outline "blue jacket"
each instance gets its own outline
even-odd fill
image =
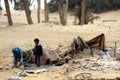
[[[14,57],[17,62],[21,62],[22,56],[22,50],[18,47],[16,47],[12,49],[12,52]]]

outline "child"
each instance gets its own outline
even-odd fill
[[[34,40],[35,46],[33,50],[34,56],[35,54],[35,62],[38,68],[40,65],[40,56],[44,55],[43,54],[43,50],[42,47],[39,43],[39,39],[37,38],[35,39]]]
[[[19,47],[16,47],[12,49],[13,57],[14,57],[13,60],[13,64],[12,68],[16,67],[17,68],[23,68],[24,67],[23,64],[22,51]]]

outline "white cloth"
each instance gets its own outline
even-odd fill
[[[106,51],[103,52],[103,50],[101,54],[102,58],[111,58],[110,54]]]

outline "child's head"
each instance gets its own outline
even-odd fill
[[[12,53],[16,56],[16,55],[20,54],[20,48],[16,47],[12,49]]]
[[[39,44],[39,40],[40,39],[36,38],[34,40],[35,45],[38,45]]]

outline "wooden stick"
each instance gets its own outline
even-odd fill
[[[114,57],[116,57],[116,52],[117,46],[117,42],[115,42],[115,46],[114,53]]]
[[[46,72],[48,70],[44,68],[44,69],[32,70],[24,70],[28,73],[32,73],[37,74],[42,72]]]
[[[118,20],[103,20],[103,22],[116,22]]]

